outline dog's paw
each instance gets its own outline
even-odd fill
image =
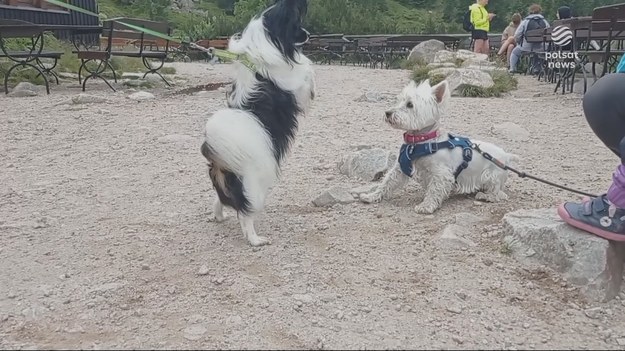
[[[430,204],[422,204],[424,203],[417,205],[414,209],[416,213],[423,214],[432,214],[437,210],[437,206]]]
[[[223,214],[224,213],[220,214],[215,213],[212,217],[212,221],[213,221],[216,223],[220,223],[225,222],[228,218],[229,217]]]
[[[267,245],[271,245],[271,241],[267,238],[262,236],[257,236],[253,237],[247,238],[251,246],[254,247],[258,247]]]
[[[359,197],[360,201],[366,203],[370,204],[379,202],[381,200],[381,196],[374,192],[375,193],[364,193],[359,195]]]

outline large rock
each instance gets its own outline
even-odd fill
[[[553,207],[548,209],[524,210],[509,213],[504,216],[505,235],[504,240],[513,255],[520,261],[529,265],[542,265],[547,266],[563,275],[570,283],[581,287],[581,292],[589,299],[596,302],[607,302],[619,294],[623,277],[623,265],[625,261],[625,243],[617,243],[608,241],[574,228],[562,221]]]
[[[372,148],[370,149],[364,149],[345,156],[338,162],[338,169],[340,173],[349,177],[367,181],[375,181],[381,179],[386,171],[393,166],[398,156],[387,150],[379,148]]]
[[[487,65],[491,67],[496,65],[488,60],[488,55],[474,53],[470,51],[461,49],[455,52],[450,51],[446,50],[441,50],[436,53],[434,59],[432,63],[436,64],[451,63],[456,63],[457,61],[461,61],[464,67],[473,66],[485,66]]]
[[[429,40],[419,44],[412,49],[408,57],[408,62],[416,62],[421,61],[427,63],[433,62],[437,52],[441,50],[445,50],[445,45],[443,42],[436,40]]]
[[[495,85],[492,76],[488,73],[481,70],[470,69],[464,68],[457,69],[447,77],[447,80],[450,84],[453,90],[463,85],[468,85],[475,86],[483,88],[489,88]]]
[[[461,67],[466,68],[472,67],[487,68],[493,68],[497,66],[496,63],[487,60],[483,60],[475,58],[470,58],[462,61]]]
[[[463,61],[470,60],[476,60],[487,61],[488,59],[488,55],[484,54],[475,53],[471,51],[462,49],[459,49],[455,54],[457,59],[459,59]]]
[[[441,68],[457,68],[457,66],[455,63],[451,62],[432,62],[434,63],[430,63],[425,67],[430,70]]]
[[[457,53],[446,50],[441,50],[437,52],[436,52],[435,56],[432,62],[435,63],[455,63],[456,59],[456,54]]]

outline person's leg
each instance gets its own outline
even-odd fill
[[[606,194],[580,203],[566,203],[559,207],[558,212],[563,220],[573,226],[599,236],[610,240],[625,241],[625,98],[625,74],[609,74],[598,80],[588,91],[584,97],[583,108],[588,124],[600,140],[620,159],[620,163],[612,176],[613,181]]]
[[[508,38],[502,43],[500,48],[497,54],[501,56],[507,53],[509,48],[512,44],[514,39],[512,38]]]
[[[501,43],[500,49],[498,50],[497,55],[503,55],[506,51],[509,44],[510,38],[507,39]]]
[[[517,46],[512,51],[510,56],[509,67],[509,71],[512,72],[516,72],[519,61],[522,54],[522,50],[521,47]]]
[[[507,49],[506,60],[506,61],[509,65],[510,62],[510,59],[513,49],[516,47],[515,44],[510,44]]]
[[[482,47],[484,40],[482,39],[476,39],[474,45],[474,52],[477,53],[481,53],[482,49]]]
[[[588,90],[584,96],[583,101],[583,108],[588,124],[597,137],[616,155],[621,159],[621,152],[620,145],[621,141],[625,135],[625,74],[608,74],[598,80]]]

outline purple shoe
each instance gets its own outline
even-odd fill
[[[565,222],[574,227],[593,234],[605,239],[615,241],[625,241],[625,209],[620,209],[610,204],[605,195],[579,203],[574,203],[568,202],[558,207],[558,214]]]

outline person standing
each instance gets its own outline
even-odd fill
[[[490,30],[490,23],[495,16],[496,15],[488,12],[485,7],[488,4],[489,0],[477,0],[477,2],[470,6],[471,16],[471,22],[473,25],[472,38],[474,41],[474,52],[476,53],[489,54],[490,50],[490,46],[488,34]]]

